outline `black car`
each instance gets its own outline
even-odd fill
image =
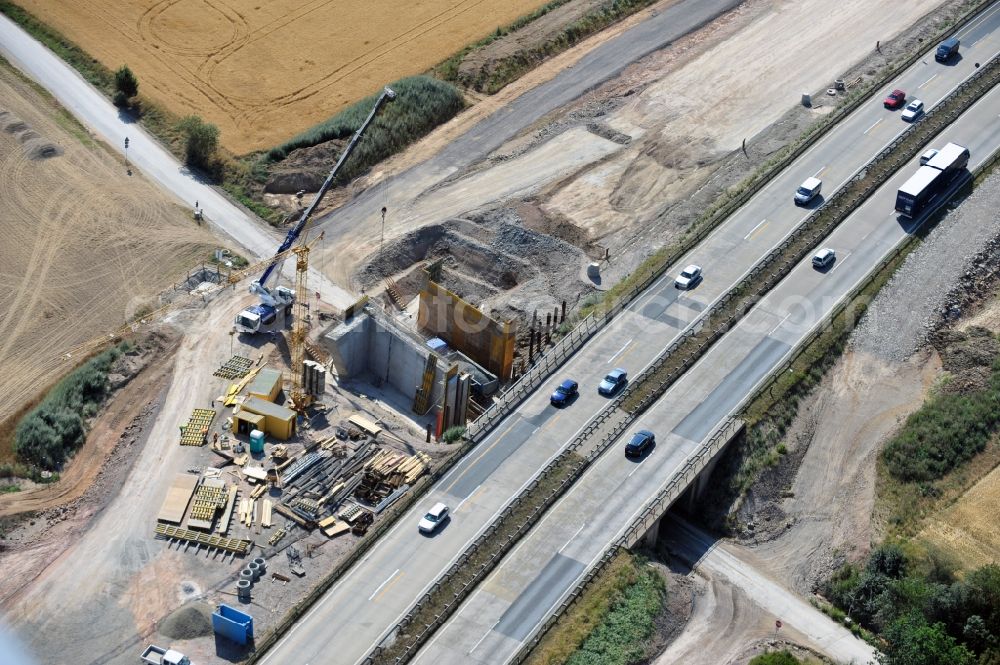
[[[632,439],[626,444],[625,453],[627,457],[636,456],[641,456],[647,452],[653,445],[655,441],[655,437],[653,433],[647,430],[639,430],[633,434]]]
[[[578,394],[578,385],[575,380],[567,379],[560,384],[553,393],[550,398],[550,403],[554,406],[564,406]]]

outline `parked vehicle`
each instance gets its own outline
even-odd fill
[[[900,89],[895,89],[884,99],[884,108],[894,110],[903,106],[906,99],[906,95],[904,91]]]
[[[700,281],[702,273],[702,267],[693,264],[684,268],[675,280],[675,288],[684,289],[688,289],[692,288]]]
[[[834,250],[830,248],[822,248],[813,256],[812,261],[813,267],[820,270],[824,270],[833,264],[837,258]]]
[[[627,381],[627,373],[625,369],[621,368],[616,368],[609,372],[606,376],[600,383],[598,387],[598,392],[603,395],[610,396],[617,392]]]
[[[952,181],[956,175],[967,167],[970,156],[969,149],[954,143],[948,143],[924,164],[898,189],[895,207],[896,211],[907,217],[914,218],[918,216]]]
[[[952,37],[942,42],[937,48],[935,55],[935,60],[942,63],[947,61],[959,52],[960,41],[957,37]]]
[[[419,522],[418,527],[420,532],[429,534],[435,532],[446,520],[450,511],[446,504],[439,502],[432,507]]]
[[[915,122],[924,112],[924,103],[920,100],[914,99],[905,108],[901,115],[901,120],[908,122]]]
[[[938,150],[934,149],[929,149],[923,153],[920,158],[920,164],[921,166],[925,165],[938,154]]]
[[[559,385],[550,397],[550,403],[554,406],[563,406],[577,396],[578,392],[578,383],[570,379],[566,379]]]
[[[796,205],[806,205],[821,193],[822,182],[819,178],[811,177],[805,180],[796,191],[794,197],[794,201]]]
[[[191,665],[190,659],[179,652],[171,649],[167,649],[154,645],[148,645],[141,655],[142,662],[148,665]]]
[[[655,437],[653,433],[647,430],[640,430],[635,432],[630,440],[626,445],[625,454],[627,457],[640,456],[644,454],[652,447],[655,442]]]

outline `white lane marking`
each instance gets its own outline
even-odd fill
[[[586,524],[582,524],[579,528],[566,542],[556,553],[561,553],[580,533]]]
[[[922,88],[936,78],[939,74],[935,74],[932,76],[924,82],[917,86],[918,89]]]
[[[387,583],[389,583],[400,571],[400,569],[396,569],[396,571],[391,574],[382,584],[380,584],[369,598],[368,600],[371,601]]]
[[[483,486],[480,484],[461,501],[456,507],[454,511],[456,514],[466,501],[467,501]]]
[[[843,258],[838,258],[835,263],[833,267],[825,274],[831,274],[847,260],[847,258],[851,256],[853,252],[849,252],[842,257]]]
[[[765,218],[755,226],[750,231],[745,237],[744,235],[744,240],[748,239],[763,225],[768,222],[766,218]]]
[[[866,135],[880,123],[882,122],[884,118],[878,120],[862,133]]]
[[[607,363],[609,364],[627,348],[632,342],[634,338],[627,341],[617,352],[608,359]]]
[[[641,468],[641,464],[636,464],[636,468],[631,471],[626,477],[630,477],[635,473]]]
[[[471,655],[493,630],[495,627],[496,623],[493,628],[492,626],[483,636],[467,653],[467,655]]]
[[[769,335],[773,334],[778,328],[780,328],[791,315],[791,311],[767,334]]]
[[[813,174],[813,177],[817,177],[828,167],[826,166],[822,166],[818,171]]]

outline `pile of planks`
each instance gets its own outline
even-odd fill
[[[364,477],[358,489],[357,496],[376,505],[402,486],[410,486],[427,471],[430,460],[429,456],[421,452],[411,456],[383,449],[366,464]]]
[[[216,370],[213,374],[213,376],[231,380],[245,376],[250,370],[254,363],[251,359],[245,357],[234,355]]]

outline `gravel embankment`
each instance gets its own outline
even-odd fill
[[[929,333],[945,319],[958,318],[965,302],[974,297],[977,285],[998,270],[996,257],[1000,248],[1000,217],[996,213],[996,202],[1000,196],[1000,174],[994,174],[978,186],[971,196],[947,215],[917,248],[909,254],[903,264],[876,296],[852,337],[851,342],[855,350],[870,353],[882,359],[901,362],[911,355],[926,339]]]

